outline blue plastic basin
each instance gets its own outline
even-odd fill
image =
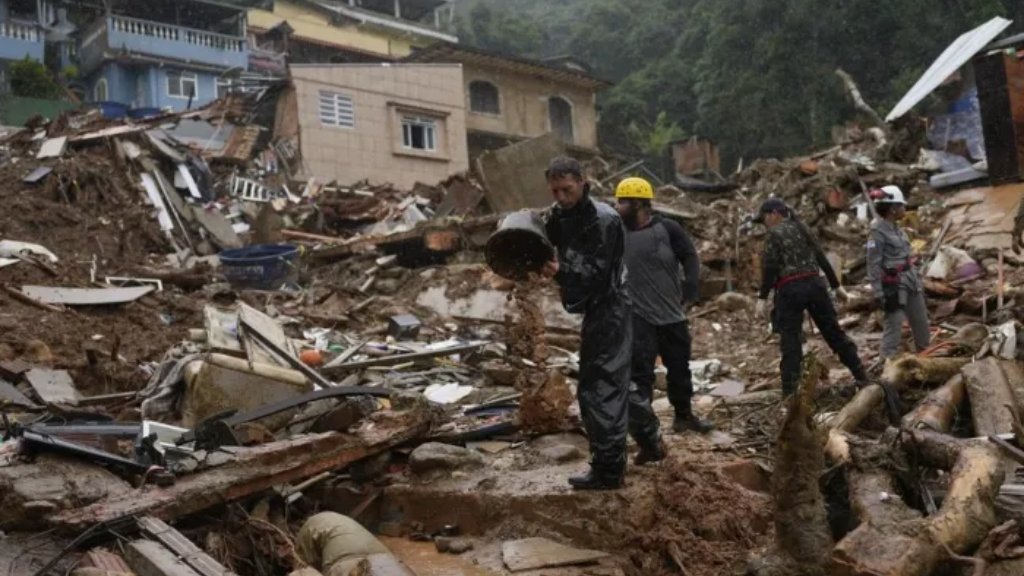
[[[237,289],[272,290],[278,289],[295,270],[299,253],[298,248],[285,244],[279,245],[258,245],[237,249],[223,251],[218,255],[225,280],[233,287]]]

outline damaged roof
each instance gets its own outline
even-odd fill
[[[562,67],[531,59],[506,55],[464,45],[448,44],[436,44],[430,47],[414,52],[403,61],[408,62],[457,63],[481,66],[504,71],[544,78],[552,81],[571,84],[588,89],[599,90],[610,88],[615,83],[575,69]]]
[[[1002,17],[996,17],[982,25],[958,37],[933,63],[918,81],[885,118],[886,122],[891,122],[903,116],[935,90],[947,79],[987,46],[1013,23]]]

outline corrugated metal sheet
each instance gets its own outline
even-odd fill
[[[960,36],[944,51],[919,80],[886,117],[888,123],[904,115],[941,85],[947,78],[958,70],[1010,26],[1012,21],[1000,17],[996,17],[984,24]]]

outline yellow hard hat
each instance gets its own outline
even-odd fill
[[[652,200],[654,199],[654,190],[650,183],[645,179],[634,177],[623,179],[616,188],[615,197],[617,198]]]

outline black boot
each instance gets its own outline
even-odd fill
[[[673,430],[677,433],[682,433],[688,431],[692,431],[701,434],[706,434],[714,430],[714,426],[709,422],[701,419],[694,415],[691,411],[683,410],[676,413],[673,424]]]
[[[607,468],[597,467],[593,466],[586,474],[570,477],[568,481],[573,488],[579,490],[613,490],[621,488],[624,484],[624,470],[613,471]]]
[[[634,458],[634,465],[641,466],[651,463],[658,462],[666,458],[667,454],[667,447],[663,440],[659,439],[653,443],[653,448],[641,446],[640,450]]]

